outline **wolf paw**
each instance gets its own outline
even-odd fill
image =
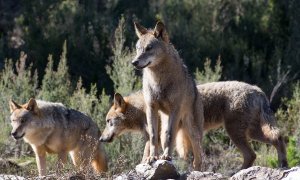
[[[201,171],[201,162],[194,161],[193,164],[193,169],[196,171]]]
[[[164,154],[160,156],[160,159],[165,160],[171,161],[172,159],[172,157],[167,155],[164,155]]]
[[[157,157],[155,156],[150,156],[148,157],[147,157],[145,161],[146,161],[147,164],[151,164],[157,160]]]

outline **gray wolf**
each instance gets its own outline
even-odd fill
[[[234,81],[227,81],[223,82],[215,82],[198,85],[197,89],[202,96],[202,100],[204,108],[204,132],[224,126],[230,138],[237,147],[242,152],[244,159],[242,169],[252,166],[256,156],[248,142],[249,139],[271,144],[277,149],[279,163],[279,167],[287,167],[286,150],[283,138],[276,126],[275,118],[273,112],[271,111],[269,102],[264,92],[260,88],[242,82]],[[114,104],[109,111],[106,118],[110,120],[111,126],[107,123],[101,137],[102,141],[111,141],[116,137],[124,133],[132,131],[142,132],[146,138],[148,140],[147,124],[145,103],[143,99],[143,93],[140,91],[123,98],[120,94],[116,94]],[[186,159],[191,147],[187,134],[185,129],[179,127],[176,137],[176,150],[180,157]],[[146,142],[143,160],[149,155],[149,141]],[[117,114],[115,109],[121,109]]]
[[[188,129],[187,134],[192,146],[194,158],[193,164],[194,170],[200,170],[201,164],[201,150],[203,123],[203,108],[200,95],[197,91],[195,83],[193,79],[189,74],[187,69],[175,48],[170,42],[164,25],[162,22],[158,22],[153,30],[149,30],[137,23],[134,24],[137,36],[139,38],[136,44],[137,55],[131,63],[138,69],[143,69],[143,93],[145,101],[146,109],[147,125],[149,130],[150,148],[150,154],[147,158],[146,162],[151,163],[157,159],[158,151],[158,112],[160,111],[168,117],[168,118],[161,121],[161,122],[165,128],[161,134],[161,140],[163,153],[160,157],[161,159],[170,160],[175,137],[179,123],[181,122],[183,128]]]
[[[29,143],[35,152],[37,165],[40,177],[46,175],[46,153],[53,153],[58,154],[59,163],[65,163],[67,159],[67,154],[70,153],[73,164],[81,170],[88,167],[90,162],[97,172],[103,172],[107,170],[107,164],[105,152],[98,140],[101,134],[95,122],[93,122],[91,118],[80,112],[66,107],[60,103],[55,103],[37,100],[31,98],[26,104],[20,105],[13,101],[10,101],[11,121],[12,128],[11,135],[16,139],[24,138],[25,142]]]

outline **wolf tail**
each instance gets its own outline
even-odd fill
[[[92,163],[92,165],[94,169],[97,173],[106,172],[108,170],[107,159],[106,155],[104,151],[104,149],[101,145],[101,142],[98,146],[98,147],[94,155],[94,158],[91,163]]]
[[[276,122],[274,114],[270,107],[270,104],[265,95],[262,99],[260,107],[260,119],[261,127],[263,132],[266,137],[272,140],[274,140],[278,139],[280,135],[280,131],[278,127],[276,126]]]
[[[188,136],[183,128],[179,128],[176,135],[176,150],[180,158],[183,158],[185,161],[188,157],[188,154],[191,148],[191,146]]]

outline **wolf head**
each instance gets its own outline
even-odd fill
[[[122,96],[118,93],[117,92],[114,96],[114,101],[112,106],[107,114],[106,119],[106,126],[100,138],[100,141],[105,142],[112,142],[114,138],[122,134],[126,128],[126,120],[127,118],[125,114],[126,104],[126,103]]]
[[[11,124],[13,128],[11,132],[11,134],[15,139],[19,139],[27,135],[28,134],[33,133],[30,131],[34,128],[32,127],[31,129],[32,123],[33,121],[38,119],[38,112],[39,112],[36,101],[34,101],[36,100],[31,98],[26,104],[22,105],[17,104],[17,103],[12,100],[10,102],[10,110],[11,114],[10,118],[11,120]]]
[[[149,30],[139,24],[135,22],[134,21],[134,25],[136,33],[139,39],[136,44],[136,52],[137,52],[136,56],[132,62],[133,65],[138,69],[142,69],[148,67],[152,67],[156,66],[165,58],[167,49],[166,47],[169,43],[169,38],[164,25],[162,22],[157,22],[156,26],[155,26],[154,30]]]

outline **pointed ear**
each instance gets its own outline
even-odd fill
[[[9,103],[10,107],[10,111],[11,113],[15,110],[21,108],[21,106],[14,101],[12,100],[11,99]]]
[[[138,23],[134,21],[134,25],[136,34],[138,37],[139,38],[141,38],[141,36],[147,33],[147,29]]]
[[[154,36],[157,38],[162,38],[163,41],[167,43],[169,43],[169,37],[166,31],[165,26],[161,21],[158,21],[154,29]]]
[[[25,106],[24,108],[28,110],[29,111],[31,111],[35,113],[38,113],[38,109],[37,104],[35,99],[31,98]]]
[[[118,108],[125,109],[126,103],[121,94],[117,93],[115,93],[114,98],[114,104],[116,108]]]

